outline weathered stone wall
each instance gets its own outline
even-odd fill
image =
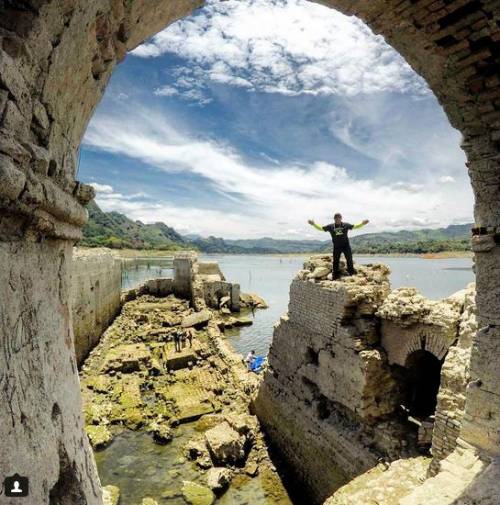
[[[269,366],[255,402],[256,412],[278,449],[294,470],[314,503],[320,503],[344,481],[374,466],[379,458],[384,456],[399,457],[406,454],[405,426],[396,419],[387,417],[398,407],[399,387],[389,368],[385,351],[381,348],[375,313],[388,293],[388,270],[384,267],[360,267],[358,280],[351,279],[341,282],[316,282],[303,272],[292,282],[288,317],[283,318],[275,329],[269,356]]]
[[[427,300],[413,289],[400,289],[389,292],[388,269],[382,266],[358,266],[358,275],[337,281],[328,281],[331,256],[313,256],[291,284],[289,310],[276,327],[269,356],[269,366],[255,402],[256,412],[283,456],[290,464],[310,494],[313,502],[319,503],[334,491],[335,487],[376,465],[378,459],[393,460],[418,455],[417,432],[407,420],[407,414],[400,408],[405,401],[408,386],[403,371],[409,355],[416,350],[426,349],[439,360],[446,358],[442,371],[436,416],[436,436],[432,440],[432,473],[439,469],[439,463],[455,448],[465,405],[465,394],[472,334],[474,330],[474,286],[440,301]],[[409,493],[413,486],[404,489]]]
[[[59,287],[59,299],[69,300],[67,278],[59,282],[48,264],[61,250],[67,265],[71,262],[71,247],[87,217],[83,205],[93,197],[92,189],[75,181],[77,152],[84,131],[115,66],[131,48],[201,4],[198,0],[63,0],[0,1],[0,240],[7,255],[1,266],[8,302],[2,306],[2,319],[18,321],[19,331],[29,334],[50,315],[50,343],[43,348],[33,345],[22,348],[23,362],[41,364],[43,388],[26,381],[29,400],[21,403],[12,426],[9,413],[0,417],[0,437],[17,439],[20,447],[33,454],[37,440],[44,439],[46,415],[39,417],[37,408],[49,409],[61,383],[71,385],[69,396],[77,399],[76,369],[59,368],[60,360],[71,363],[72,346],[51,347],[66,338],[69,316],[56,299],[51,299],[42,315],[34,297],[26,294],[30,283],[43,293]],[[491,456],[500,454],[500,384],[495,357],[500,354],[500,248],[497,241],[500,224],[500,100],[498,60],[500,33],[498,0],[326,0],[324,4],[358,16],[387,39],[427,81],[453,124],[464,136],[463,145],[475,198],[475,221],[484,228],[485,235],[472,241],[476,256],[478,331],[472,353],[469,383],[461,437]],[[19,462],[20,471],[36,470],[33,500],[47,504],[50,490],[58,478],[76,485],[82,478],[77,469],[85,456],[80,442],[77,400],[63,404],[61,417],[70,421],[72,441],[60,435],[47,442],[55,452],[60,444],[65,445],[73,466],[62,465],[58,475],[43,466],[46,450],[26,468]],[[0,361],[2,376],[0,403],[13,409],[14,398],[22,388],[21,372]],[[6,323],[2,330],[2,346],[9,348],[16,338]],[[87,503],[101,503],[100,492],[88,493],[89,481],[82,488]],[[0,454],[0,470],[10,467],[12,450]],[[14,291],[10,286],[17,275],[26,289]],[[72,503],[71,497],[53,497],[52,503]],[[31,272],[32,266],[48,265],[43,272]],[[58,240],[70,241],[65,247]]]
[[[191,254],[187,254],[174,257],[173,263],[175,283],[175,292],[177,296],[188,299],[191,299],[192,295],[192,289],[194,274],[194,265],[196,262],[195,256]]]
[[[95,504],[100,503],[100,486],[87,438],[83,431],[82,409],[73,338],[70,301],[71,245],[65,241],[48,239],[42,242],[32,241],[0,242],[0,288],[1,310],[0,397],[2,404],[0,411],[0,432],[2,443],[0,454],[0,474],[4,476],[18,473],[30,478],[30,495],[26,502],[36,504],[82,503]]]
[[[454,346],[450,347],[442,368],[441,380],[432,439],[432,454],[433,458],[429,472],[433,475],[439,471],[441,461],[452,453],[456,447],[465,410],[466,388],[470,378],[469,373],[473,334],[477,332],[475,297],[475,288],[472,284],[465,290],[456,294],[453,298],[462,303],[462,312],[459,319],[458,338]]]
[[[74,249],[71,276],[71,289],[72,311],[76,358],[79,365],[97,343],[104,332],[119,312],[121,305],[120,299],[121,293],[122,272],[121,263],[110,251],[100,249],[92,250],[82,250]]]
[[[222,299],[232,311],[238,311],[240,300],[240,288],[239,284],[227,282],[217,262],[199,262],[195,254],[187,254],[174,259],[174,275],[173,292],[178,296],[190,299],[196,309],[201,310],[206,306],[218,309]]]
[[[405,366],[408,358],[412,353],[418,350],[426,350],[440,360],[444,358],[450,347],[457,339],[461,313],[463,309],[464,299],[458,296],[439,301],[429,300],[419,294],[415,288],[401,288],[392,291],[380,308],[377,314],[381,319],[382,325],[382,345],[388,354],[389,363]]]

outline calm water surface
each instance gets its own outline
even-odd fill
[[[204,475],[195,468],[195,464],[187,460],[183,455],[184,447],[194,436],[199,435],[195,423],[182,425],[177,428],[173,440],[167,445],[156,445],[147,433],[128,431],[118,436],[108,448],[95,453],[99,476],[103,485],[111,484],[119,487],[121,492],[120,505],[140,505],[145,497],[153,498],[161,505],[187,505],[182,495],[183,480],[192,481],[206,486]],[[244,475],[236,477],[224,495],[216,500],[215,505],[293,505],[277,476],[261,472],[254,479]]]
[[[122,260],[122,290],[126,290],[136,288],[148,280],[158,278],[168,278],[173,277],[173,257],[147,257],[145,258],[138,258]]]

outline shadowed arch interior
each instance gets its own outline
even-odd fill
[[[424,419],[434,414],[436,409],[438,390],[439,392],[441,370],[443,362],[437,358],[430,352],[423,350],[419,350],[414,352],[408,356],[405,366],[407,372],[406,377],[407,385],[405,403],[409,410],[409,414],[417,418]]]

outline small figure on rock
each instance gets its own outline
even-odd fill
[[[192,348],[192,342],[196,332],[193,328],[188,328],[186,331],[187,340],[189,341],[189,347]]]
[[[180,352],[181,350],[181,333],[179,329],[178,329],[174,331],[173,335],[175,350],[176,352]]]
[[[255,360],[255,351],[253,350],[251,350],[247,355],[244,361],[246,362],[247,368],[248,371],[252,371],[252,367]]]
[[[354,229],[359,229],[370,222],[366,219],[360,223],[353,225],[342,221],[342,216],[339,212],[334,215],[334,223],[323,226],[315,223],[312,219],[308,220],[308,223],[320,231],[330,232],[333,244],[333,258],[332,273],[333,279],[339,279],[340,277],[339,263],[341,254],[344,254],[346,260],[348,273],[350,275],[355,275],[356,272],[354,268],[351,248],[348,237],[348,231]]]

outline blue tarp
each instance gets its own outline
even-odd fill
[[[258,372],[262,366],[263,363],[265,359],[265,356],[256,356],[254,360],[251,365],[251,370],[255,372]]]

